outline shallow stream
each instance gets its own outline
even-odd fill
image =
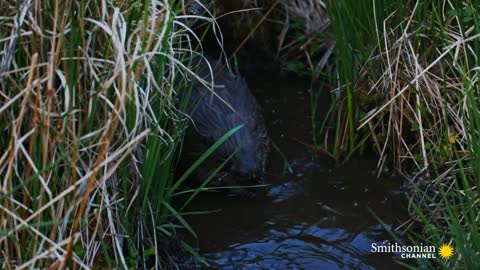
[[[188,211],[214,211],[209,214],[189,217],[188,221],[198,235],[198,240],[192,239],[188,243],[197,248],[211,266],[206,268],[199,263],[190,262],[187,267],[194,269],[387,269],[402,269],[394,260],[391,254],[371,254],[371,243],[378,243],[393,238],[385,231],[384,226],[395,227],[407,218],[403,193],[400,189],[403,179],[395,177],[377,178],[374,171],[376,160],[360,159],[354,160],[345,166],[337,167],[324,156],[314,156],[311,149],[312,133],[309,84],[300,79],[261,74],[248,77],[249,86],[263,107],[270,136],[289,161],[293,174],[285,171],[284,163],[276,151],[272,150],[267,180],[271,184],[266,194],[250,198],[228,197],[221,193],[204,193],[197,198]]]

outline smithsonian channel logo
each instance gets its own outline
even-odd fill
[[[401,245],[397,243],[371,243],[371,253],[394,253],[398,255],[403,259],[434,259],[438,256],[443,259],[447,260],[454,255],[454,248],[449,244],[443,244],[437,248],[436,246],[430,245],[424,245],[421,242],[420,245]]]

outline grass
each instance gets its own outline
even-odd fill
[[[196,36],[184,19],[204,20],[215,28],[219,27],[213,19],[199,16],[181,16],[181,4],[171,1],[18,1],[0,1],[0,127],[3,133],[0,139],[0,245],[1,268],[89,268],[96,266],[118,268],[175,267],[171,245],[180,247],[196,256],[195,250],[183,242],[176,243],[176,233],[180,228],[196,234],[183,217],[184,204],[176,210],[171,203],[175,196],[189,194],[186,204],[202,190],[212,177],[197,189],[181,190],[182,182],[225,140],[242,127],[233,129],[212,146],[191,168],[177,179],[175,170],[188,117],[183,114],[189,96],[178,92],[175,85],[193,75],[182,59],[201,49],[200,42],[205,35]],[[480,125],[478,75],[480,0],[456,1],[424,0],[408,1],[402,5],[383,0],[339,1],[290,1],[274,0],[268,10],[250,9],[258,15],[250,22],[256,30],[265,22],[276,23],[279,34],[276,53],[291,71],[331,79],[327,84],[334,85],[332,106],[324,123],[320,126],[312,119],[317,135],[331,140],[313,140],[338,160],[345,160],[368,147],[379,155],[379,173],[394,170],[410,177],[410,210],[414,220],[403,229],[408,231],[411,225],[420,225],[421,229],[410,235],[411,241],[435,244],[452,243],[456,252],[451,260],[418,261],[425,268],[477,269],[480,250],[478,187],[480,179]],[[238,49],[255,34],[250,28]],[[335,70],[329,66],[331,52],[335,55]],[[256,6],[256,1],[245,1],[248,7]]]
[[[439,258],[431,261],[418,261],[420,266],[432,269],[475,269],[479,267],[477,260],[480,251],[478,193],[477,187],[480,180],[478,166],[480,150],[478,136],[480,117],[478,110],[478,69],[480,16],[478,18],[479,1],[408,1],[402,5],[386,1],[367,0],[354,2],[330,0],[326,2],[332,30],[336,39],[335,58],[337,67],[331,81],[336,86],[333,106],[322,135],[335,138],[322,146],[339,159],[347,159],[367,147],[379,155],[379,173],[395,170],[411,179],[410,208],[414,223],[423,229],[410,236],[413,242],[431,243],[438,246],[442,243],[452,243],[456,252],[454,258],[447,261]],[[404,230],[410,232],[408,225]]]
[[[0,138],[0,177],[1,181],[0,204],[0,264],[3,269],[20,268],[90,268],[94,266],[122,268],[141,268],[153,265],[164,268],[173,264],[167,247],[180,227],[195,233],[182,217],[182,212],[173,208],[171,202],[188,173],[177,180],[175,173],[178,155],[188,118],[182,112],[189,100],[175,88],[175,82],[187,79],[183,76],[189,73],[181,60],[185,54],[192,53],[198,44],[180,13],[181,7],[167,1],[31,1],[1,1],[0,7],[0,126],[3,134]],[[213,146],[194,166],[199,165],[220,144],[236,131],[232,130]],[[193,18],[213,22],[209,18],[199,17]],[[181,243],[185,249],[194,252],[185,243]],[[199,190],[191,190],[191,196],[195,196]]]

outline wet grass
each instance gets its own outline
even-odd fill
[[[478,69],[480,16],[479,15],[480,1],[409,1],[401,4],[385,1],[332,1],[325,1],[336,41],[335,57],[337,69],[331,81],[336,87],[333,107],[326,126],[331,126],[320,135],[334,137],[333,141],[325,144],[325,148],[339,159],[347,159],[360,149],[367,147],[379,154],[378,172],[396,171],[412,179],[410,194],[410,210],[414,219],[411,224],[420,225],[420,232],[411,236],[413,242],[430,243],[438,247],[442,243],[451,243],[455,249],[455,256],[449,260],[437,259],[430,261],[422,260],[419,264],[432,269],[439,267],[447,269],[475,269],[479,267],[476,259],[480,252],[478,192],[477,187],[480,177],[478,168],[480,153],[478,133],[480,120],[478,109]],[[404,230],[412,233],[408,225]]]
[[[0,263],[2,269],[20,268],[89,268],[96,266],[115,268],[143,268],[149,266],[167,267],[174,264],[174,255],[168,244],[175,241],[177,231],[183,228],[195,234],[182,217],[183,213],[173,208],[171,203],[180,186],[195,166],[179,179],[175,178],[175,170],[188,117],[182,112],[189,100],[174,87],[176,82],[186,79],[184,74],[191,74],[180,60],[196,49],[200,38],[192,35],[180,13],[182,8],[166,1],[1,1],[0,6],[0,125],[3,134],[0,138],[0,221]],[[216,143],[194,166],[199,165],[220,144],[236,131],[232,130]],[[177,245],[194,253],[193,249],[181,242]],[[198,193],[198,188],[190,191],[193,197]],[[206,21],[213,22],[209,18],[197,17]]]

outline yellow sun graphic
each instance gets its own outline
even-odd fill
[[[449,244],[444,244],[442,245],[441,245],[438,252],[440,257],[446,260],[453,256],[454,251],[453,247]]]

